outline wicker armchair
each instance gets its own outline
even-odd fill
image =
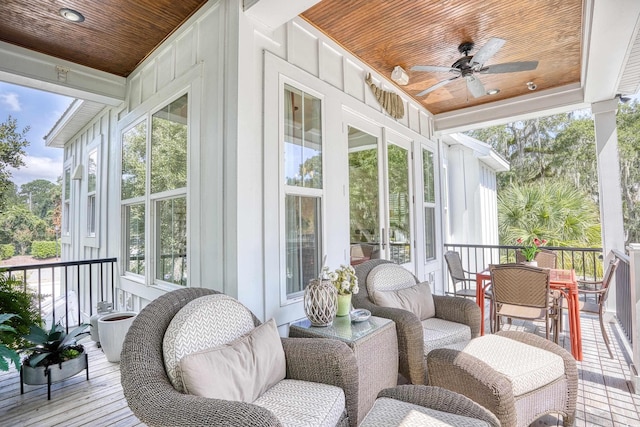
[[[427,376],[424,345],[425,343],[424,330],[420,321],[413,313],[402,309],[377,306],[369,297],[366,284],[368,275],[375,267],[385,264],[394,264],[390,261],[381,259],[367,261],[354,267],[360,284],[360,292],[352,296],[352,303],[354,307],[367,309],[375,316],[391,319],[395,322],[398,341],[399,361],[399,371],[410,383],[426,385],[428,381]],[[471,300],[456,297],[433,295],[436,313],[435,317],[441,319],[468,325],[471,331],[471,339],[480,335],[480,308]]]
[[[199,297],[219,293],[208,289],[191,288],[173,291],[154,300],[140,312],[130,328],[124,342],[120,365],[122,386],[129,406],[135,415],[144,423],[151,426],[194,426],[217,425],[244,427],[249,426],[282,426],[281,422],[269,410],[250,403],[206,398],[182,393],[175,389],[168,378],[163,360],[163,340],[165,331],[176,313],[188,303]],[[346,411],[338,425],[343,426],[349,425],[348,413],[357,413],[357,371],[355,359],[352,352],[345,343],[334,340],[282,338],[286,361],[286,378],[325,383],[342,388],[346,399]],[[252,315],[255,326],[260,325],[260,321]]]

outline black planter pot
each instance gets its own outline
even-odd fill
[[[47,384],[48,388],[47,394],[49,401],[51,397],[50,384],[64,380],[73,376],[86,369],[86,378],[89,379],[88,360],[88,356],[84,350],[78,357],[61,363],[45,367],[41,366],[37,367],[32,367],[27,364],[23,364],[20,371],[21,385],[21,394],[24,394],[24,384],[31,385],[42,385]]]

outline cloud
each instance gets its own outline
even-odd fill
[[[7,105],[10,110],[17,112],[22,110],[18,94],[10,92],[4,94],[0,94],[0,102]]]
[[[55,183],[58,177],[62,175],[63,169],[63,163],[61,159],[54,159],[46,157],[24,156],[25,166],[18,169],[8,168],[12,175],[11,179],[15,184],[19,186],[37,179],[45,179]]]

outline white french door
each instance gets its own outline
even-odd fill
[[[345,125],[347,137],[349,173],[348,178],[349,200],[350,258],[353,265],[368,259],[377,258],[388,259],[414,272],[413,227],[413,211],[411,141],[380,126],[345,112]]]

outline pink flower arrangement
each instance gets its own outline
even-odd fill
[[[517,239],[517,243],[523,245],[521,251],[527,262],[530,262],[534,260],[536,255],[540,251],[539,247],[545,245],[547,242],[546,238],[541,240],[536,237],[527,244],[523,244],[524,240],[521,238]]]

